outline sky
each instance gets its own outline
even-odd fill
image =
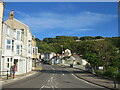
[[[57,36],[76,36],[80,37],[87,36],[97,36],[110,37],[114,37],[118,36],[118,3],[116,2],[8,2],[5,4],[4,15],[4,20],[8,19],[10,10],[14,10],[15,12],[15,18],[20,21],[29,26],[30,29],[33,35],[35,35],[35,37],[41,39],[50,37],[53,38]]]

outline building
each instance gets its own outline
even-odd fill
[[[14,65],[14,58],[15,52],[14,54],[15,50],[14,45],[15,47],[14,43],[16,38],[15,36],[16,32],[14,30],[4,23],[3,22],[3,26],[2,39],[2,51],[1,66],[1,70],[3,71],[7,71],[8,70],[9,71],[11,66]],[[1,74],[3,75],[7,73],[8,72],[4,72],[4,73]]]
[[[43,60],[44,60],[44,54],[40,54],[40,59]]]
[[[1,0],[0,3],[0,72],[1,70],[1,63],[2,51],[2,22],[3,16],[4,4]]]
[[[32,62],[33,62],[32,66],[34,70],[34,67],[36,67],[36,62],[39,58],[38,51],[38,47],[36,47],[36,43],[35,36],[32,36],[32,45],[33,55]]]
[[[46,60],[46,61],[51,59],[53,57],[57,55],[53,52],[50,53],[45,53],[44,56],[44,60]]]
[[[14,37],[15,35],[13,42],[10,43],[14,43],[13,45],[14,49],[13,52],[14,50],[14,55],[12,59],[13,59],[13,63],[17,64],[17,70],[16,74],[20,74],[30,72],[32,69],[32,54],[33,56],[32,51],[32,34],[28,26],[14,18],[14,11],[12,11],[11,13],[10,11],[9,20],[8,18],[5,22],[4,20],[4,25],[5,23],[6,27],[9,27],[14,30]],[[6,61],[5,59],[4,62]],[[9,33],[9,30],[8,31]]]
[[[67,49],[66,49],[64,53],[64,56],[71,56],[72,54],[71,55],[71,50]]]

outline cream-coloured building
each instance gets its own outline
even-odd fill
[[[2,53],[2,22],[3,16],[4,4],[1,0],[0,3],[0,71],[1,69],[1,58],[2,56],[1,57]]]
[[[2,51],[1,66],[1,70],[4,71],[10,70],[10,68],[13,64],[14,66],[14,58],[15,52],[14,54],[15,50],[15,49],[14,45],[15,47],[14,43],[16,38],[15,36],[16,32],[14,30],[4,23],[3,24],[2,39]],[[2,75],[4,75],[8,72],[2,72]]]
[[[13,62],[17,64],[17,70],[16,74],[19,74],[26,73],[32,70],[32,34],[28,26],[14,18],[14,11],[10,12],[9,18],[5,21],[4,20],[4,24],[5,24],[9,27],[14,30],[13,36],[14,35],[15,37],[13,46],[14,48],[14,54],[13,58],[12,56]],[[5,57],[4,59],[4,63],[5,61],[7,61]],[[5,63],[6,64],[8,62]],[[8,68],[9,70],[9,67]]]
[[[32,48],[33,52],[32,50],[33,54],[32,63],[33,70],[34,68],[35,67],[36,67],[37,53],[37,50],[38,52],[36,45],[36,43],[35,36],[32,36]]]

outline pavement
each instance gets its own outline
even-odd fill
[[[68,70],[72,70],[73,72],[71,73],[75,73],[73,74],[79,78],[91,83],[104,87],[110,89],[115,89],[114,86],[115,88],[114,84],[115,86],[114,82],[115,81],[104,77],[101,77],[91,73],[87,72],[84,70],[82,70],[76,67],[70,68],[69,65],[65,64],[67,65],[63,65],[61,66],[66,66]],[[120,82],[116,82],[116,89],[119,90],[120,90]]]
[[[38,65],[34,68],[35,69],[31,71],[23,74],[17,75],[16,74],[14,78],[12,77],[8,77],[8,80],[6,76],[2,77],[1,81],[0,81],[2,84],[3,85],[11,83],[16,81],[19,80],[29,77],[39,72],[36,71],[41,70],[42,70],[42,67],[39,65]]]

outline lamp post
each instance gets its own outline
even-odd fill
[[[116,90],[116,75],[114,73],[114,87]]]
[[[62,49],[62,58],[63,56],[63,45],[61,45]]]
[[[61,45],[62,49],[62,53],[61,62],[62,64],[63,52],[63,45]]]

